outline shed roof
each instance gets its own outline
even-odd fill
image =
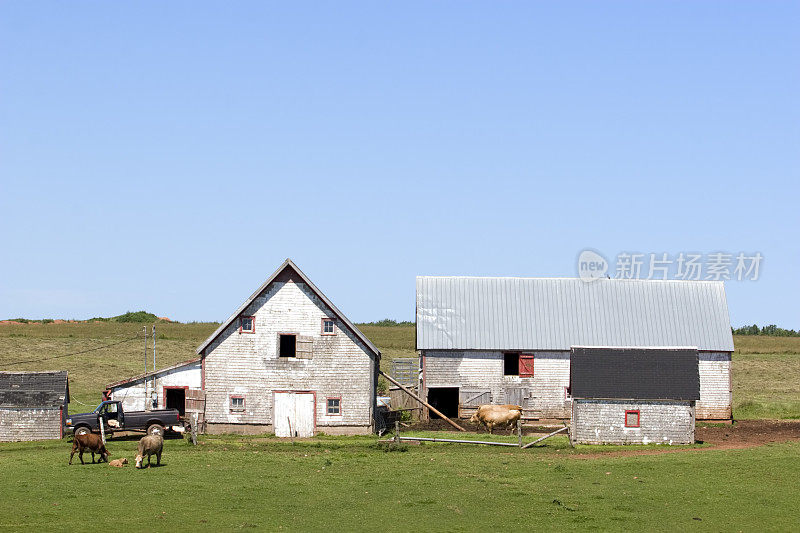
[[[611,348],[578,347],[573,348],[570,361],[570,385],[572,398],[597,399],[668,400],[700,400],[700,391],[697,349],[691,348],[625,349]]]
[[[42,371],[40,372],[0,372],[0,407],[24,407],[31,408],[58,407],[69,401],[68,376],[67,371]]]
[[[424,276],[416,279],[416,315],[417,349],[566,350],[574,346],[694,346],[706,351],[733,351],[733,343],[723,282],[705,281],[599,279],[589,282],[574,278],[450,277]]]
[[[288,257],[268,279],[242,304],[233,313],[217,330],[196,349],[196,353],[200,354],[235,320],[239,317],[256,298],[269,287],[270,284],[283,273],[288,270],[296,274],[315,294],[357,338],[363,342],[367,348],[371,351],[379,358],[381,353],[376,346],[331,302]]]
[[[109,384],[106,388],[109,389],[115,388],[137,382],[153,376],[157,376],[180,368],[185,366],[189,366],[200,362],[200,358],[199,357],[181,362],[175,364],[158,370],[140,374],[132,377]]]

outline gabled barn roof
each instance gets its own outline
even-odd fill
[[[233,321],[237,319],[258,296],[274,281],[281,279],[292,279],[296,276],[332,311],[341,322],[379,358],[381,353],[376,346],[330,301],[288,257],[275,272],[209,337],[196,349],[196,353],[201,354]]]
[[[693,348],[668,348],[646,349],[578,347],[572,349],[570,361],[570,384],[572,398],[593,399],[666,400],[700,400],[698,360],[697,350]]]
[[[590,282],[575,278],[445,277],[417,277],[416,286],[416,316],[417,350],[450,349],[521,350],[568,350],[573,346],[696,346],[703,351],[734,351],[725,292],[723,282],[707,281],[598,279]]]
[[[68,376],[67,371],[42,371],[40,372],[0,372],[0,407],[16,407],[33,408],[58,407],[69,401]]]

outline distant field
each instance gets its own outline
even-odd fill
[[[74,402],[71,406],[71,412],[82,411],[88,405],[96,405],[104,386],[109,383],[141,373],[144,369],[144,349],[141,324],[104,322],[99,323],[0,325],[0,370],[34,370],[65,369],[69,371],[71,392]],[[734,336],[734,416],[738,418],[800,418],[800,337]],[[157,325],[157,364],[162,367],[195,357],[195,348],[219,326],[215,323],[180,324],[167,323]],[[415,334],[413,326],[382,327],[365,325],[360,328],[383,352],[383,370],[390,369],[392,357],[415,357]],[[120,343],[114,346],[54,360],[7,366],[12,362],[73,353]],[[148,339],[148,370],[152,364],[152,339]]]
[[[88,405],[96,405],[99,401],[102,390],[109,383],[144,372],[144,339],[141,325],[118,323],[76,323],[72,324],[33,324],[0,326],[0,370],[43,370],[64,369],[69,371],[70,390],[73,401],[69,408],[73,412],[83,412]],[[194,350],[219,324],[160,324],[156,325],[157,343],[157,365],[163,367],[196,357]],[[11,362],[49,357],[95,349],[102,349],[58,359],[7,366]],[[152,340],[148,327],[148,369],[152,371]],[[101,347],[117,344],[107,348]]]

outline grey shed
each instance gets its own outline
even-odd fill
[[[0,372],[0,441],[18,441],[62,438],[67,406],[69,399],[68,376],[66,371],[45,371],[41,372]]]

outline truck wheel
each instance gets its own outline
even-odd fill
[[[147,435],[159,435],[163,437],[164,433],[164,428],[159,424],[152,424],[148,427],[147,431]]]
[[[80,426],[74,430],[74,435],[79,435],[91,433],[90,429],[88,427],[84,426]]]

